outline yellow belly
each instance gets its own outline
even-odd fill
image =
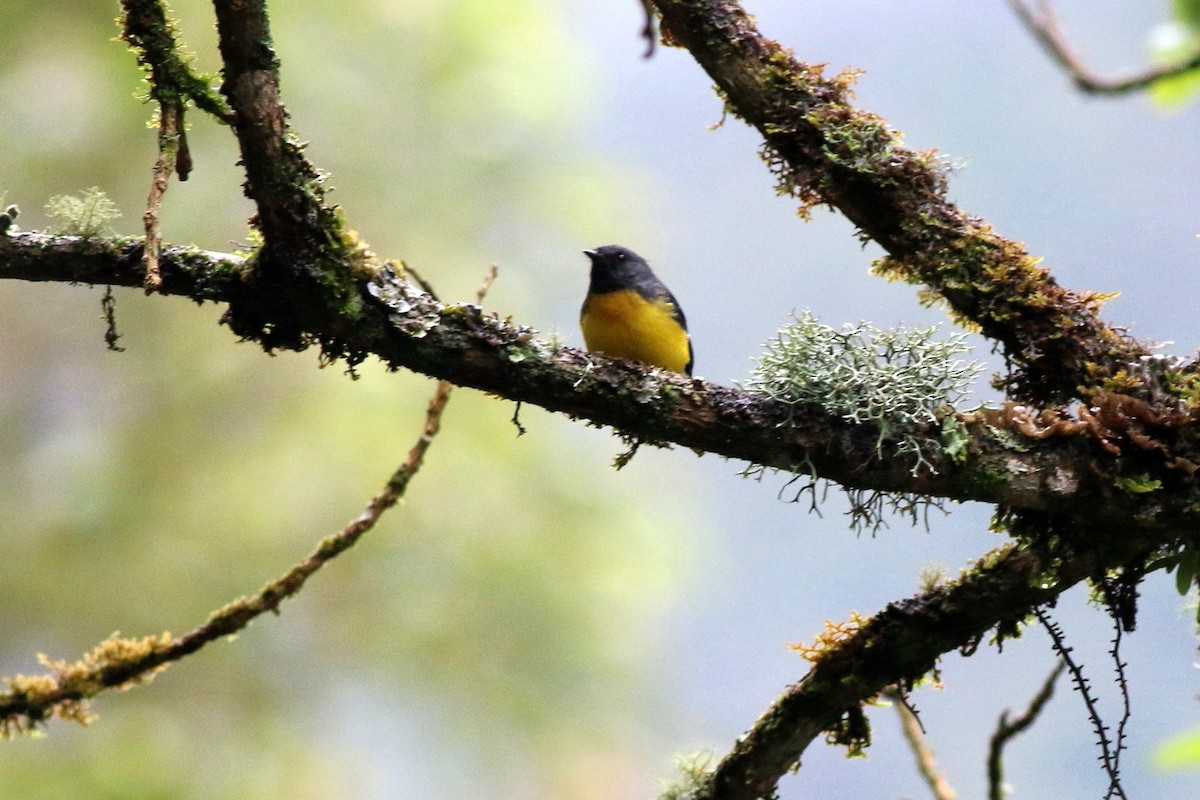
[[[613,357],[635,360],[683,373],[691,358],[688,334],[673,317],[673,307],[666,301],[649,302],[634,291],[624,290],[589,296],[583,307],[580,322],[586,346],[589,350],[602,352]]]

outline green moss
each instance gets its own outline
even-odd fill
[[[972,485],[989,494],[996,488],[1008,485],[1013,477],[1010,473],[1001,467],[995,466],[987,466],[982,469],[970,471]]]
[[[1162,375],[1162,389],[1184,401],[1189,408],[1195,408],[1200,407],[1200,373],[1193,371],[1188,372],[1178,369],[1169,369]]]
[[[1133,476],[1120,476],[1114,482],[1117,487],[1123,491],[1135,494],[1145,494],[1155,492],[1162,488],[1163,485],[1161,480],[1152,478],[1146,473]]]
[[[136,53],[138,62],[147,74],[147,98],[169,107],[183,108],[189,100],[220,119],[228,120],[230,109],[214,88],[217,82],[215,77],[193,72],[191,68],[195,56],[179,46],[175,21],[165,16],[163,4],[155,0],[123,1],[124,13],[120,20],[123,41]]]
[[[830,744],[844,746],[847,750],[846,754],[848,758],[866,757],[866,749],[871,743],[871,729],[865,713],[860,706],[847,711],[832,728],[826,732],[826,741]]]

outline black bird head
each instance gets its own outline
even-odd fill
[[[656,280],[647,262],[641,257],[627,248],[617,245],[605,245],[592,250],[583,250],[591,261],[591,291],[596,292],[606,292],[636,287],[648,279]]]

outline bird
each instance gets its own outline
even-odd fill
[[[590,282],[580,315],[580,325],[587,349],[691,375],[694,363],[694,355],[683,310],[675,297],[655,275],[645,259],[627,248],[617,245],[606,245],[582,252],[591,260]]]

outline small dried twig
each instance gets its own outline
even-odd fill
[[[478,303],[482,304],[484,298],[494,282],[498,274],[498,266],[493,263],[489,268],[480,286],[476,292],[476,299]]]
[[[902,731],[914,756],[918,770],[929,788],[935,800],[956,800],[957,794],[937,765],[934,753],[926,739],[924,728],[913,708],[907,694],[898,687],[894,686],[884,691],[882,695],[893,702],[900,720]]]
[[[511,422],[516,428],[518,437],[523,436],[527,431],[527,430],[520,421],[520,414],[522,406],[521,401],[516,401],[513,413],[511,418]]]
[[[1052,696],[1057,682],[1067,665],[1065,660],[1060,659],[1043,683],[1037,694],[1033,697],[1025,711],[1010,721],[1007,710],[1001,713],[996,729],[990,739],[987,763],[987,770],[989,790],[989,800],[1003,800],[1003,750],[1008,741],[1031,726]]]
[[[180,156],[188,153],[184,123],[184,111],[181,105],[164,102],[160,104],[158,145],[159,151],[153,170],[153,178],[143,217],[145,244],[143,259],[146,266],[145,293],[150,294],[163,289],[159,261],[162,244],[159,219],[163,199],[173,172],[179,175],[180,180],[186,180],[191,167],[190,155],[185,159]]]
[[[1146,89],[1158,81],[1200,68],[1200,50],[1180,62],[1146,69],[1142,72],[1122,77],[1108,78],[1097,75],[1087,68],[1072,50],[1059,26],[1052,4],[1047,0],[1037,0],[1036,7],[1032,7],[1023,0],[1009,0],[1009,5],[1022,23],[1046,52],[1064,71],[1077,87],[1086,92],[1098,94],[1122,94]]]

